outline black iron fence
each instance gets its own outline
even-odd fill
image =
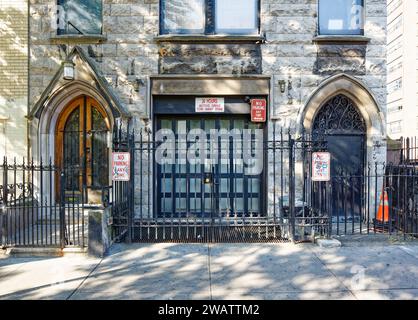
[[[394,166],[401,165],[411,165],[418,164],[418,141],[417,137],[402,137],[397,140],[390,140],[389,138],[388,145],[388,150],[387,163],[388,163]]]
[[[324,197],[327,208],[322,209],[328,212],[330,225],[329,224],[330,233],[336,235],[363,234],[374,234],[378,233],[391,235],[418,236],[418,208],[416,204],[418,199],[417,176],[417,166],[376,164],[368,166],[363,175],[353,175],[342,171],[339,175],[332,176],[330,181],[322,184],[320,192],[316,191],[312,192],[313,202],[313,208],[324,206],[324,201],[318,200],[318,197]]]
[[[84,215],[84,204],[82,200],[82,189],[68,188],[67,173],[70,179],[81,177],[80,168],[67,168],[63,171],[51,162],[45,163],[41,161],[37,164],[32,161],[23,160],[20,164],[15,159],[11,163],[5,157],[0,168],[0,176],[2,180],[0,187],[0,246],[21,246],[62,247],[69,246],[83,247],[87,244],[85,226],[87,222]]]
[[[243,153],[239,146],[245,139],[242,133],[222,145],[221,140],[215,142],[208,135],[202,148],[219,160],[217,164],[207,168],[204,162],[192,165],[181,162],[181,155],[190,152],[190,141],[185,140],[185,136],[174,133],[174,142],[164,151],[172,155],[173,163],[158,163],[156,156],[165,140],[157,140],[151,132],[144,130],[127,134],[120,140],[115,140],[115,151],[130,151],[132,160],[132,176],[130,182],[118,182],[121,193],[115,199],[114,204],[121,203],[115,207],[115,233],[127,235],[127,241],[152,242],[168,241],[211,242],[251,242],[295,240],[301,241],[315,237],[348,234],[372,234],[379,233],[417,236],[416,180],[416,168],[410,164],[387,165],[383,163],[364,164],[364,169],[354,174],[342,171],[332,174],[329,182],[312,181],[312,152],[327,151],[327,138],[319,140],[305,134],[297,136],[289,132],[273,128],[270,135],[256,146],[255,135],[246,141],[252,146],[252,154],[263,154],[263,173],[246,176],[233,158]],[[226,163],[222,164],[222,152],[229,151]],[[407,151],[402,149],[401,154],[405,155]]]
[[[132,174],[130,182],[114,182],[113,188],[114,226],[115,236],[125,235],[128,241],[151,242],[167,241],[218,242],[284,241],[290,239],[303,239],[307,236],[320,235],[329,235],[329,199],[325,197],[305,197],[303,185],[310,183],[315,186],[320,184],[296,175],[296,165],[303,165],[305,159],[311,158],[311,152],[324,150],[324,142],[313,141],[307,134],[295,139],[290,132],[282,130],[273,131],[270,139],[258,138],[253,131],[246,137],[243,132],[235,132],[235,136],[219,137],[207,136],[200,149],[205,151],[205,160],[191,163],[184,157],[195,151],[192,143],[183,135],[174,132],[171,143],[166,138],[158,140],[151,132],[143,130],[138,132],[117,134],[114,143],[114,152],[130,152],[132,165],[131,170]],[[246,151],[250,152],[253,168],[258,166],[260,170],[246,172],[247,164],[243,156]],[[321,202],[321,206],[314,206],[313,199]],[[207,164],[208,155],[211,155],[212,163]],[[167,157],[162,160],[157,158],[162,155]]]
[[[312,181],[312,152],[327,151],[326,139],[317,140],[306,134],[297,135],[273,128],[268,134],[258,136],[255,130],[236,132],[225,137],[209,135],[191,141],[178,131],[173,133],[173,141],[144,130],[138,132],[117,130],[113,140],[113,152],[128,152],[131,156],[129,181],[113,181],[110,186],[103,186],[101,204],[112,208],[111,222],[114,240],[145,242],[177,241],[182,242],[256,242],[297,240],[302,241],[313,237],[349,234],[400,234],[406,236],[418,236],[418,164],[413,161],[411,148],[400,148],[398,152],[402,156],[398,162],[389,164],[377,163],[367,164],[362,172],[355,174],[342,170],[325,182]],[[83,181],[85,170],[78,166],[59,168],[50,161],[37,163],[4,159],[0,169],[0,246],[87,246],[87,231],[86,202],[88,191]],[[198,161],[188,161],[194,155]]]

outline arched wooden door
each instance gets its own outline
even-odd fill
[[[61,187],[63,187],[66,197],[70,197],[75,201],[87,203],[101,203],[101,192],[104,187],[108,186],[109,180],[109,159],[108,136],[110,129],[110,121],[105,111],[96,100],[86,96],[81,96],[71,102],[62,112],[57,123],[55,143],[55,153],[56,165],[63,169],[65,174],[65,183],[64,187],[57,183],[57,194],[62,192]]]

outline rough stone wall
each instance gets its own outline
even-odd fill
[[[266,33],[266,44],[194,44],[156,43],[153,38],[158,34],[159,9],[158,0],[104,0],[104,33],[108,39],[102,44],[82,45],[114,88],[119,97],[132,112],[139,115],[145,113],[146,93],[144,86],[138,92],[134,90],[136,79],[146,80],[149,74],[166,73],[177,74],[182,73],[263,74],[273,76],[274,115],[284,121],[295,116],[300,108],[304,105],[308,97],[323,80],[336,73],[343,72],[353,75],[364,82],[374,94],[383,110],[385,109],[386,46],[386,5],[384,0],[366,0],[366,15],[365,36],[372,38],[369,44],[316,44],[312,41],[317,31],[317,0],[261,0],[261,31]],[[52,44],[50,36],[55,34],[51,21],[55,0],[31,0],[31,96],[30,101],[31,107],[49,83],[65,56],[63,49],[58,45]],[[294,85],[290,93],[293,99],[289,105],[288,93],[280,94],[278,88],[278,80],[288,80],[290,76]]]
[[[373,0],[365,1],[365,28],[364,35],[372,40],[366,44],[357,42],[312,42],[317,35],[318,0],[263,0],[261,8],[261,30],[265,32],[267,42],[261,46],[263,74],[271,76],[273,80],[271,117],[275,120],[270,122],[270,130],[274,124],[278,133],[283,128],[295,131],[298,125],[297,120],[298,115],[307,103],[309,97],[323,81],[336,74],[345,73],[353,76],[364,83],[376,99],[384,115],[386,114],[386,0]],[[379,136],[371,139],[378,144],[367,151],[367,161],[373,161],[384,162],[386,158],[386,144],[385,137]],[[281,186],[273,181],[279,181],[280,176],[273,177],[273,163],[270,156],[269,161],[269,191],[268,195],[269,203],[269,214],[273,211],[272,205],[274,196],[281,193]],[[303,185],[301,155],[297,153],[295,158],[298,162],[296,166],[296,191],[297,203],[301,199]],[[292,81],[291,90],[287,87],[285,93],[281,93],[279,89],[279,80]],[[286,198],[289,190],[285,182],[283,192]],[[284,171],[287,172],[288,163],[285,159]],[[280,166],[276,165],[276,173],[280,171]],[[278,207],[275,212],[280,212]]]
[[[160,57],[159,62],[159,70],[161,74],[232,74],[237,75],[262,74],[262,59],[260,46],[255,44],[169,44],[165,43],[160,45],[159,53]]]
[[[28,67],[28,5],[27,0],[0,0],[0,157],[7,155],[11,160],[14,157],[20,158],[26,156],[26,139],[27,123],[25,117],[27,113]]]
[[[158,34],[159,8],[159,0],[103,0],[103,33],[106,37],[105,42],[98,44],[83,44],[75,42],[67,43],[56,44],[50,37],[57,35],[52,22],[54,15],[56,0],[30,0],[31,51],[30,60],[30,108],[32,108],[57,72],[66,55],[75,45],[79,45],[95,64],[96,68],[107,80],[115,93],[126,108],[133,116],[132,123],[135,128],[144,127],[144,122],[140,119],[148,117],[147,102],[147,95],[148,77],[152,74],[158,74],[158,47],[154,41],[154,37]],[[136,197],[135,201],[136,209],[141,205],[148,209],[148,197],[146,193],[143,200]],[[138,168],[135,178],[138,187],[141,174]],[[148,189],[148,183],[143,182],[143,189]]]
[[[386,113],[386,0],[366,0],[365,36],[372,39],[368,44],[346,42],[338,43],[316,43],[312,41],[317,34],[317,0],[261,0],[261,32],[266,35],[266,42],[262,44],[249,41],[248,43],[185,43],[155,42],[154,37],[158,34],[159,24],[159,0],[104,0],[103,30],[108,40],[101,44],[81,45],[111,85],[119,98],[134,115],[134,127],[143,126],[140,118],[147,116],[147,87],[141,84],[136,91],[135,86],[139,78],[145,85],[150,74],[263,74],[272,76],[271,102],[272,102],[270,127],[275,122],[278,128],[295,128],[298,113],[305,105],[309,97],[322,82],[331,76],[342,72],[352,75],[363,82],[376,98],[382,111]],[[51,35],[56,35],[51,23],[55,0],[30,0],[31,47],[30,68],[30,107],[34,104],[48,85],[65,57],[65,45],[55,45],[51,40]],[[385,141],[381,140],[382,145],[375,150],[373,159],[383,161],[385,157]],[[279,89],[279,80],[292,81],[292,87],[282,94]],[[146,208],[145,198],[141,203],[137,198],[136,205],[142,204]],[[150,185],[153,190],[152,183],[146,181],[143,185]],[[269,181],[270,199],[272,183]],[[279,166],[275,172],[281,172]]]
[[[95,63],[98,70],[103,74],[127,109],[137,116],[143,116],[146,112],[146,93],[147,77],[151,74],[158,74],[158,58],[157,47],[153,40],[158,32],[158,0],[103,0],[103,32],[107,39],[102,44],[84,44],[70,43],[70,49],[76,44],[82,47]],[[50,38],[56,34],[52,21],[56,0],[31,0],[30,15],[31,32],[30,83],[31,88],[30,97],[30,107],[34,105],[50,82],[65,58],[65,49],[68,43],[56,44]],[[143,84],[136,90],[137,79],[142,80]]]
[[[297,113],[305,104],[309,96],[323,80],[337,73],[344,72],[352,75],[364,82],[376,97],[383,111],[386,109],[386,91],[385,87],[386,75],[386,0],[371,0],[365,1],[366,5],[365,36],[372,39],[367,45],[352,43],[329,44],[313,43],[313,39],[317,34],[317,0],[263,0],[261,11],[261,29],[266,32],[267,43],[262,46],[263,62],[263,73],[273,76],[274,82],[274,114],[284,123],[289,122],[290,118],[295,119]],[[294,86],[290,93],[293,98],[290,105],[287,93],[280,95],[278,88],[278,80],[287,80],[291,77]]]

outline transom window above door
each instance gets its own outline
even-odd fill
[[[64,35],[66,34],[71,35],[91,35],[102,34],[102,12],[103,8],[102,4],[102,0],[57,0],[57,35]]]
[[[364,0],[319,0],[319,35],[364,35]]]
[[[259,33],[259,0],[160,0],[160,22],[160,26],[161,34],[184,34],[207,35],[219,34],[242,35],[255,35]]]

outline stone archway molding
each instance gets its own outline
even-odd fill
[[[58,69],[54,77],[46,88],[29,113],[28,118],[30,125],[30,149],[33,158],[54,159],[54,137],[56,125],[60,114],[71,101],[80,96],[85,95],[94,99],[103,107],[107,114],[112,128],[117,121],[128,123],[132,117],[101,73],[96,67],[93,61],[86,55],[81,47],[75,46],[68,58],[74,63],[75,73],[74,80],[67,80],[63,79],[63,65]]]
[[[58,89],[46,102],[48,108],[44,108],[39,119],[39,134],[50,134],[54,132],[59,116],[68,104],[76,98],[84,95],[92,98],[98,102],[105,110],[111,122],[111,128],[113,128],[114,122],[113,112],[106,100],[96,88],[85,82],[81,81],[73,81]]]
[[[383,112],[377,101],[373,95],[361,81],[347,74],[339,74],[329,78],[320,84],[318,88],[312,93],[304,107],[298,114],[297,131],[299,136],[304,129],[307,134],[311,133],[313,123],[317,114],[324,104],[332,98],[340,94],[343,94],[352,100],[358,108],[367,125],[367,137],[375,137],[386,138],[385,121],[385,117]]]
[[[60,67],[54,77],[44,91],[27,116],[30,120],[36,118],[40,119],[45,109],[51,108],[51,103],[54,98],[62,93],[62,91],[75,85],[82,84],[86,87],[79,86],[81,87],[80,94],[92,95],[96,94],[106,101],[105,105],[108,105],[111,111],[109,114],[116,118],[130,119],[132,117],[130,113],[121,102],[118,97],[113,91],[110,85],[93,63],[84,52],[82,48],[76,46],[72,51],[68,58],[70,60],[75,64],[75,79],[71,81],[65,80],[63,78],[63,66]]]

